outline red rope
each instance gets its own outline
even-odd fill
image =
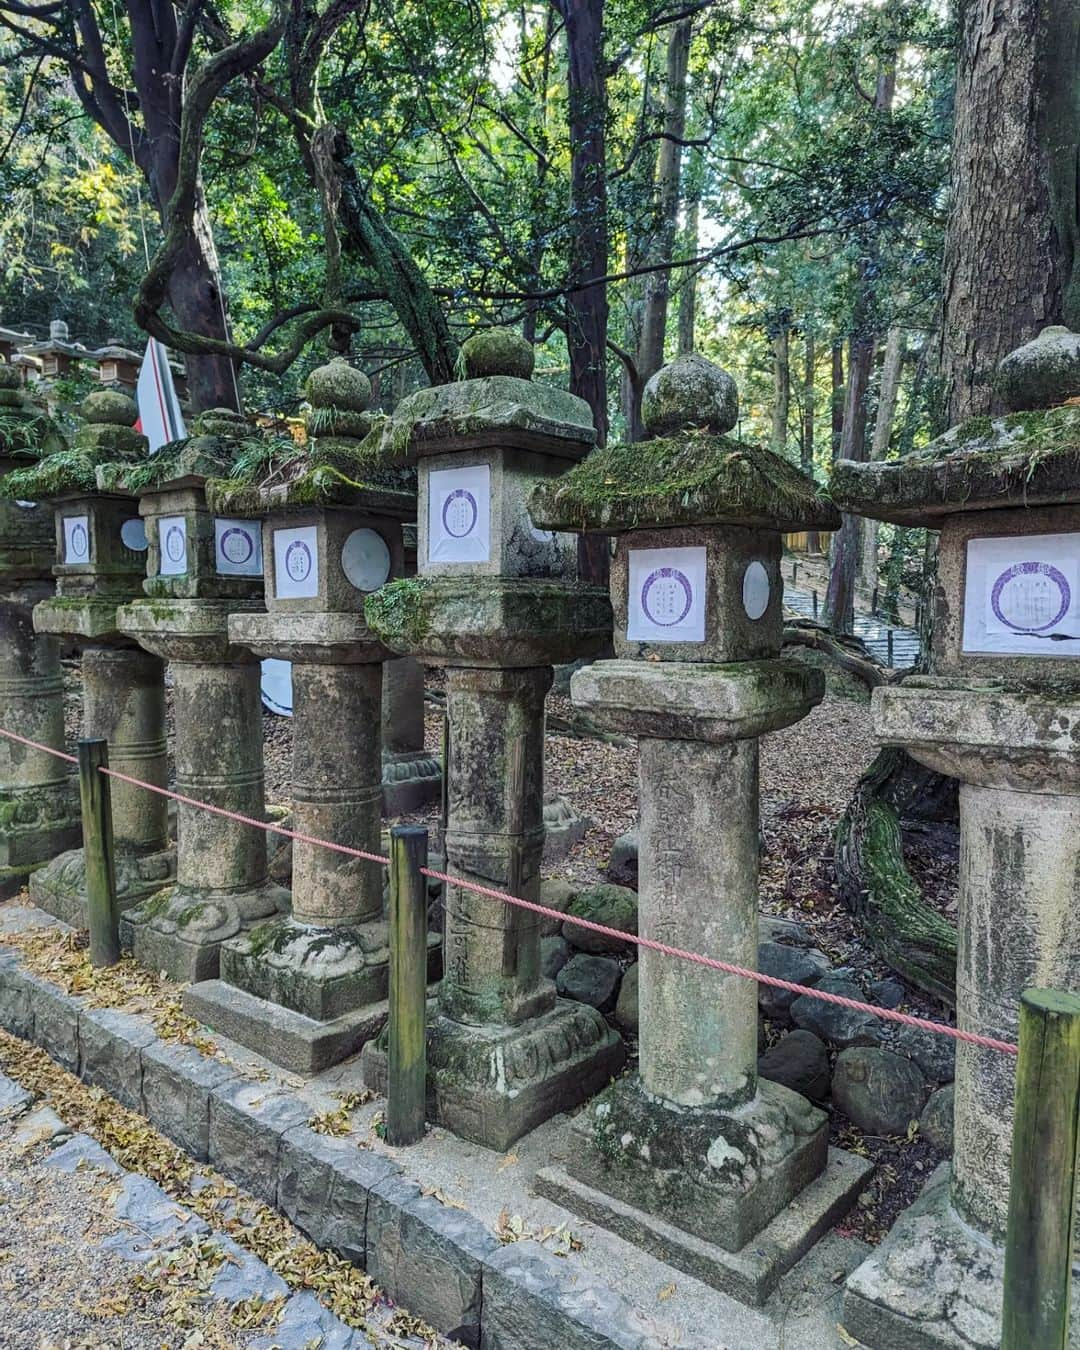
[[[732,975],[886,1020],[913,1027],[979,1047],[1015,1056],[1018,1048],[1011,1043],[798,984],[743,967],[580,918],[435,869],[421,868],[422,875],[465,890],[562,922],[722,973]],[[113,769],[102,768],[101,773],[182,803],[258,829],[345,855],[387,866],[389,858],[289,830],[281,826],[228,810],[140,780]],[[0,728],[1,736],[72,763],[78,762],[76,757]]]

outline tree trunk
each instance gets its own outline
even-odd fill
[[[686,19],[672,25],[668,42],[665,83],[663,135],[657,160],[657,218],[649,260],[656,263],[669,263],[674,256],[680,198],[681,143],[685,136],[687,73],[692,29],[692,20]],[[640,387],[663,365],[670,290],[670,271],[664,270],[646,276],[641,338],[637,363]]]
[[[905,333],[899,326],[894,324],[889,330],[882,363],[877,411],[870,453],[870,460],[882,460],[886,458],[890,444],[895,417],[905,345]],[[864,518],[861,550],[862,584],[865,591],[871,594],[878,584],[878,521]]]
[[[800,450],[800,462],[803,473],[813,480],[814,474],[815,431],[815,390],[816,344],[812,328],[808,322],[805,331],[805,345]],[[818,531],[812,530],[807,532],[807,553],[816,554],[820,552],[820,536]]]
[[[606,94],[603,53],[603,0],[556,0],[567,29],[569,125],[571,150],[570,210],[572,222],[569,274],[571,284],[581,283],[567,295],[568,341],[571,391],[590,404],[600,444],[606,441],[608,426],[606,355],[608,304],[606,283],[583,285],[607,275],[608,247],[605,120]]]
[[[845,382],[843,360],[843,344],[839,341],[833,341],[831,351],[831,453],[833,460],[839,457],[843,434],[844,416]]]
[[[695,350],[696,295],[696,272],[691,268],[684,268],[679,293],[678,330],[677,349],[679,355],[691,353]],[[696,255],[698,246],[699,216],[699,196],[696,191],[685,203],[684,256],[691,257]]]
[[[942,344],[942,375],[949,425],[1002,409],[992,386],[997,361],[1050,323],[1080,327],[1080,272],[1074,266],[1080,222],[1077,171],[1080,148],[1080,80],[1076,64],[1080,40],[1080,0],[971,0],[964,6],[957,73],[952,161],[953,200],[945,244]]]
[[[200,335],[224,340],[228,338],[223,311],[220,272],[214,259],[212,263],[207,257],[197,238],[192,238],[189,247],[185,248],[169,278],[168,300],[181,328]],[[189,402],[194,413],[213,408],[227,408],[234,411],[241,411],[235,367],[227,357],[187,354],[185,358]]]
[[[774,369],[774,393],[772,427],[772,448],[777,454],[786,455],[791,386],[790,373],[789,330],[786,323],[773,335],[772,342]]]
[[[833,540],[833,553],[825,604],[825,619],[834,634],[849,634],[853,631],[855,579],[858,571],[861,536],[860,517],[844,513],[840,529]],[[839,459],[866,460],[867,397],[875,343],[865,329],[852,337],[849,352],[849,366]]]

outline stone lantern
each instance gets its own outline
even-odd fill
[[[309,417],[317,465],[287,482],[256,494],[263,515],[266,612],[233,613],[228,622],[231,641],[259,655],[293,662],[293,817],[297,832],[379,853],[382,780],[380,713],[384,663],[392,654],[368,629],[363,616],[364,597],[403,571],[402,521],[415,518],[415,493],[401,488],[402,473],[385,469],[364,480],[357,448],[372,422],[366,410],[371,388],[365,375],[339,359],[313,372],[308,381]],[[222,945],[221,979],[192,986],[184,998],[187,1011],[294,1072],[316,1072],[354,1053],[385,1021],[389,958],[387,925],[383,915],[383,867],[297,841],[293,843],[292,916],[268,920]],[[438,958],[438,938],[432,935],[433,957]]]
[[[754,969],[758,951],[759,737],[803,718],[824,696],[823,673],[782,656],[781,534],[835,526],[835,513],[795,467],[771,452],[727,437],[737,418],[737,392],[731,376],[698,356],[686,355],[656,374],[646,386],[641,410],[650,440],[596,450],[576,469],[534,491],[530,509],[538,527],[616,535],[611,577],[615,659],[596,662],[572,676],[572,701],[602,728],[638,737],[640,788],[639,930],[643,936]],[[828,1148],[827,1116],[794,1091],[757,1077],[757,984],[643,949],[639,962],[640,1070],[614,1083],[576,1119],[565,1171],[541,1173],[538,1189],[720,1288],[756,1304],[852,1199],[868,1169],[858,1160]]]
[[[544,698],[552,680],[552,664],[595,653],[610,633],[610,609],[604,591],[576,579],[576,540],[534,528],[525,503],[537,481],[559,473],[586,453],[595,438],[590,411],[582,400],[532,380],[533,348],[515,334],[498,331],[472,337],[461,349],[468,379],[415,393],[401,402],[382,441],[385,460],[416,462],[418,472],[419,576],[383,587],[364,606],[369,625],[390,647],[446,669],[450,754],[445,845],[448,872],[536,900],[543,843]],[[430,1107],[435,1119],[460,1136],[501,1151],[549,1116],[578,1104],[603,1085],[622,1062],[622,1045],[595,1009],[555,998],[554,986],[540,975],[538,920],[527,913],[456,887],[447,887],[443,978],[428,1043]],[[385,1084],[385,1055],[376,1041],[363,1050],[364,1073],[373,1086]]]
[[[118,491],[100,492],[93,488],[95,465],[107,456],[145,463],[148,443],[134,428],[138,410],[130,397],[110,390],[90,394],[80,406],[84,422],[75,435],[69,470],[61,467],[62,456],[41,462],[37,473],[47,488],[56,464],[55,484],[50,494],[55,506],[55,595],[35,606],[35,630],[78,646],[81,656],[84,735],[107,738],[112,768],[163,787],[167,780],[163,662],[137,647],[117,626],[117,609],[138,594],[146,563],[146,535],[132,496]],[[175,851],[169,843],[167,802],[162,798],[115,780],[111,786],[117,896],[121,910],[132,907],[167,883],[175,871]],[[31,879],[31,898],[40,908],[81,928],[86,924],[85,864],[81,848],[58,856]]]
[[[931,667],[934,672],[874,691],[874,733],[883,744],[903,747],[918,762],[960,780],[960,878],[958,908],[957,1025],[965,1030],[1016,1042],[1020,993],[1029,986],[1080,990],[1080,518],[1080,406],[1046,406],[1080,392],[1080,336],[1055,328],[1004,359],[998,385],[1017,413],[973,419],[898,461],[836,464],[832,495],[844,509],[897,524],[940,530]],[[1009,1191],[1015,1059],[960,1043],[956,1055],[954,1153],[883,1243],[847,1282],[844,1323],[870,1347],[997,1345],[1001,1332],[1003,1249]]]
[[[229,614],[262,609],[263,579],[261,523],[253,518],[215,514],[206,502],[206,478],[228,475],[239,442],[252,433],[244,417],[226,410],[212,410],[196,417],[192,437],[173,450],[164,449],[152,485],[139,491],[139,507],[149,546],[143,597],[121,608],[119,628],[152,655],[168,661],[174,690],[174,750],[176,789],[187,796],[257,819],[265,818],[259,662],[228,635]],[[187,982],[217,976],[220,945],[253,923],[288,907],[288,893],[268,880],[266,835],[253,827],[183,804],[179,806],[177,880],[125,914],[122,931],[139,963]],[[99,483],[111,480],[110,467],[99,471]]]
[[[30,501],[0,498],[0,725],[55,749],[64,747],[62,678],[56,641],[34,633],[31,616],[34,605],[50,595],[54,532],[50,507]],[[0,738],[0,900],[17,892],[41,865],[79,842],[80,834],[78,791],[64,761]],[[8,365],[0,363],[0,475],[17,468],[23,455],[47,453],[63,444],[46,413],[21,390],[18,374]]]

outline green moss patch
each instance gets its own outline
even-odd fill
[[[387,584],[364,598],[364,617],[368,627],[388,646],[395,650],[419,647],[430,628],[430,598],[427,581],[421,578],[404,578]]]

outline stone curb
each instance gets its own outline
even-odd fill
[[[660,1350],[662,1341],[647,1329],[628,1300],[531,1241],[502,1245],[478,1218],[424,1195],[396,1161],[357,1147],[355,1140],[320,1135],[307,1125],[308,1110],[286,1091],[250,1081],[189,1046],[166,1043],[135,1017],[118,1011],[92,1008],[21,968],[16,953],[0,948],[0,1027],[41,1047],[62,1065],[140,1114],[197,1160],[204,1161],[259,1198],[277,1207],[318,1245],[332,1248],[368,1272],[390,1297],[467,1346],[499,1350]]]

